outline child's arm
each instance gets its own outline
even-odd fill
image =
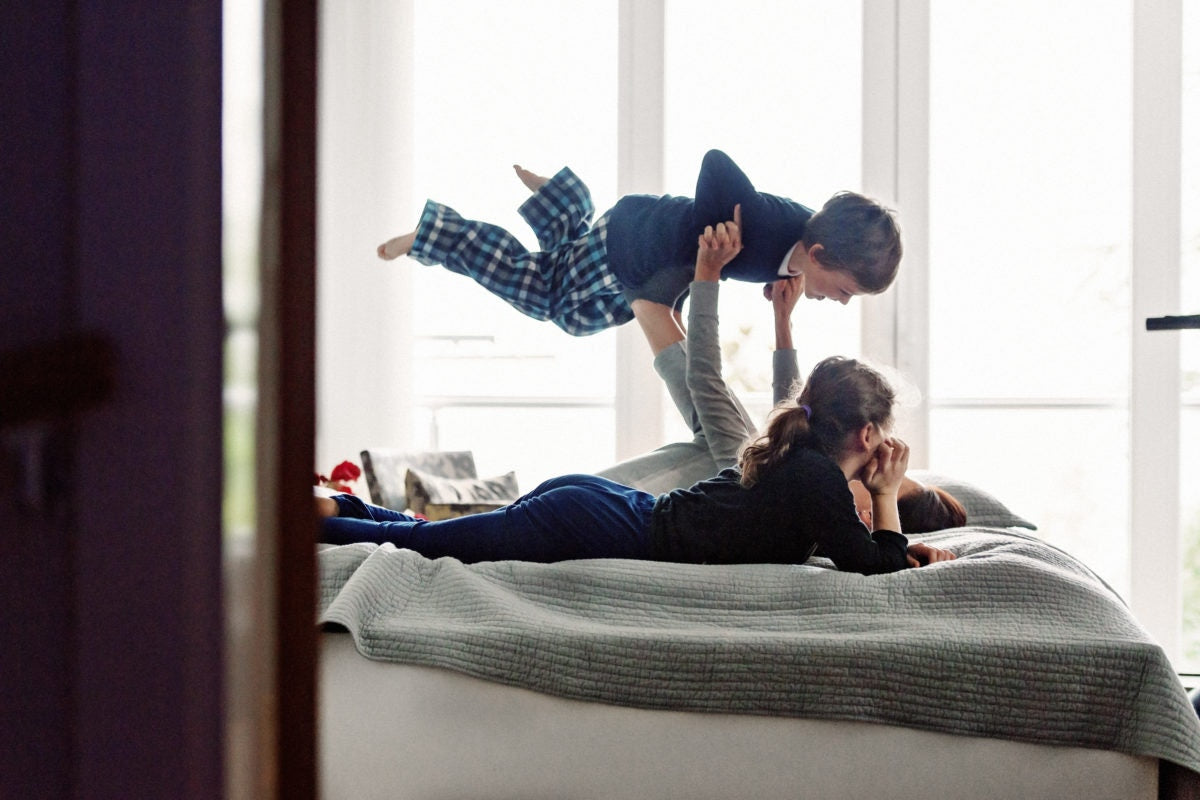
[[[655,357],[672,345],[684,340],[685,333],[673,308],[663,304],[643,299],[636,299],[631,304],[634,315],[645,336]]]
[[[741,207],[743,219],[740,227],[744,248],[737,257],[722,273],[725,278],[767,284],[780,277],[779,270],[788,252],[803,236],[807,222],[814,215],[812,210],[785,197],[758,191],[738,166],[724,152],[712,150],[705,155],[698,178],[693,206],[694,229],[725,219],[729,208],[738,203]]]
[[[956,559],[956,554],[948,550],[933,547],[922,542],[908,544],[907,561],[911,567],[919,567],[934,563]]]
[[[721,151],[713,149],[707,152],[703,159],[696,184],[694,218],[699,225],[716,225],[719,221],[727,219],[728,209],[735,205],[741,205],[743,212],[752,213],[758,194],[752,182],[730,157]],[[746,231],[743,227],[740,232],[745,236]]]

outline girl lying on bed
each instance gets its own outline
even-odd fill
[[[765,434],[742,450],[739,465],[689,487],[656,496],[594,475],[567,475],[546,481],[507,507],[484,513],[431,522],[372,505],[348,494],[315,498],[322,518],[321,542],[336,544],[359,542],[389,543],[433,557],[451,556],[465,562],[512,560],[547,562],[586,558],[624,558],[695,563],[803,563],[818,549],[840,569],[872,575],[954,558],[952,553],[922,544],[910,544],[901,532],[896,499],[907,466],[908,446],[889,435],[894,391],[879,372],[854,359],[831,357],[816,365],[795,401],[776,410]],[[870,532],[858,516],[848,481],[859,479],[870,494],[875,530]]]
[[[816,365],[796,399],[777,407],[764,435],[744,447],[736,465],[689,487],[655,495],[594,475],[574,474],[548,480],[504,509],[438,521],[427,521],[369,504],[350,494],[316,498],[323,543],[341,544],[357,542],[389,543],[433,557],[450,556],[465,562],[508,560],[547,562],[586,558],[625,558],[696,563],[803,563],[818,550],[843,570],[874,574],[951,559],[954,554],[923,544],[909,544],[901,529],[897,500],[908,462],[908,446],[890,435],[895,392],[880,373],[857,360],[832,356]],[[708,227],[700,238],[696,275],[714,280],[741,248],[740,230],[733,222]],[[848,482],[858,479],[870,494],[872,532],[860,518]]]

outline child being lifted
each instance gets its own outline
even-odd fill
[[[427,200],[416,230],[384,242],[376,252],[387,261],[407,254],[421,263],[438,265],[470,277],[529,317],[551,321],[573,336],[588,335],[633,320],[632,300],[643,299],[680,309],[692,277],[700,235],[706,227],[727,220],[731,209],[740,204],[743,250],[721,273],[721,277],[768,284],[782,277],[803,275],[805,297],[846,302],[855,295],[881,293],[895,280],[902,252],[899,228],[892,212],[864,195],[839,191],[817,212],[784,197],[758,192],[740,168],[723,152],[711,149],[703,159],[694,197],[629,194],[591,225],[594,209],[588,187],[566,166],[548,180],[515,165],[517,175],[533,193],[518,210],[537,235],[541,251],[529,252],[512,234],[497,225],[465,219],[448,206]]]

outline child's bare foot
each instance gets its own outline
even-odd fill
[[[525,169],[519,165],[513,165],[514,170],[521,181],[531,192],[535,192],[548,182],[548,178],[540,176]]]
[[[391,260],[410,253],[415,240],[416,231],[395,237],[380,245],[377,249],[377,253],[380,258],[386,260]]]

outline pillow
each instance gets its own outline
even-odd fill
[[[1010,511],[998,498],[968,482],[925,470],[908,470],[908,476],[920,483],[941,488],[948,492],[961,502],[967,512],[967,524],[991,527],[1019,527],[1037,531],[1036,525]]]
[[[477,475],[472,451],[440,451],[410,452],[399,450],[374,448],[361,451],[361,458],[363,471],[372,503],[388,508],[402,510],[410,507],[406,492],[406,472],[410,467],[432,474],[455,478],[473,478]]]
[[[515,471],[491,478],[446,478],[409,467],[406,473],[405,482],[407,496],[411,510],[432,520],[441,519],[492,510],[509,504],[517,500],[519,495]]]

